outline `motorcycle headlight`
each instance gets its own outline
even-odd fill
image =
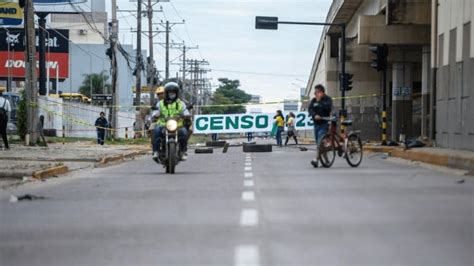
[[[166,129],[169,131],[173,132],[177,130],[178,124],[176,120],[170,119],[172,120],[167,121],[166,124]]]

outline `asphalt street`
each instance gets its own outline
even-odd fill
[[[178,165],[176,175],[169,175],[148,157],[106,168],[86,170],[42,183],[35,183],[0,192],[0,266],[37,265],[47,266],[84,265],[217,265],[244,265],[248,266],[269,265],[301,266],[306,265],[474,265],[474,180],[470,177],[464,177],[411,164],[386,160],[378,155],[367,155],[359,168],[351,168],[339,157],[332,169],[314,169],[309,162],[314,152],[302,152],[294,148],[275,148],[273,153],[242,154],[241,148],[231,148],[227,154],[191,154],[188,161]],[[42,200],[9,202],[10,195],[21,195],[26,193],[47,197]]]

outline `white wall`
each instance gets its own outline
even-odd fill
[[[94,126],[95,121],[102,111],[106,113],[106,117],[108,117],[108,109],[106,108],[79,103],[74,103],[62,100],[62,99],[47,97],[39,97],[39,115],[43,115],[45,118],[44,129],[57,129],[57,136],[62,136],[62,128],[64,125],[66,137],[83,137],[96,138],[96,129]],[[129,131],[128,138],[133,137],[133,124],[135,120],[135,112],[132,110],[128,111],[120,111],[118,114],[118,138],[125,138],[125,129],[127,126]]]

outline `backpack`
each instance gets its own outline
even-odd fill
[[[0,118],[6,119],[7,117],[7,112],[5,108],[7,101],[7,99],[4,99],[4,103],[2,107],[0,107]]]

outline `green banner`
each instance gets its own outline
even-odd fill
[[[194,116],[194,123],[193,134],[199,134],[224,133],[236,133],[259,132],[270,132],[272,129],[275,114],[233,114],[229,115],[198,115]],[[306,112],[295,112],[296,117],[295,121],[297,130],[313,129],[313,122]],[[286,114],[284,114],[285,118]]]

